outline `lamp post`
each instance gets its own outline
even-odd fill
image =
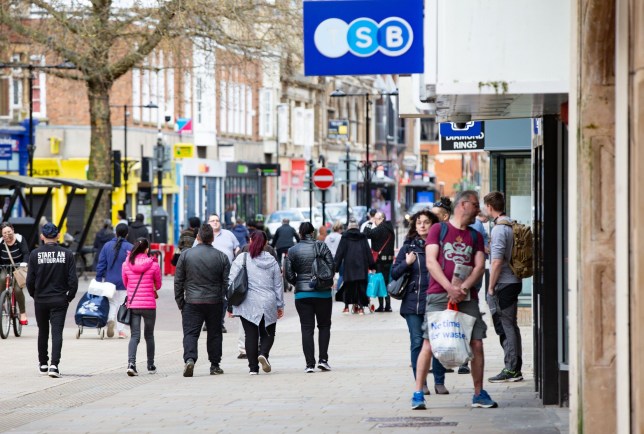
[[[29,114],[29,143],[27,147],[28,154],[29,176],[33,178],[33,162],[35,150],[36,148],[34,143],[33,108],[33,89],[34,71],[35,69],[42,70],[54,69],[65,70],[77,69],[73,62],[65,61],[63,63],[56,65],[36,65],[28,63],[20,63],[16,62],[6,63],[0,63],[0,68],[24,69],[28,70],[28,78]],[[33,214],[33,197],[32,190],[30,187],[29,198],[29,212]]]
[[[384,93],[372,94],[368,92],[360,93],[346,93],[338,88],[330,94],[331,97],[342,98],[340,97],[359,96],[363,96],[365,99],[365,125],[366,129],[365,144],[366,149],[364,169],[365,204],[368,210],[371,206],[371,177],[372,175],[370,157],[370,124],[369,107],[371,103],[370,98],[372,95],[383,96],[398,96],[398,90],[388,93]]]
[[[147,103],[149,104],[143,105],[129,105],[125,104],[121,105],[110,105],[110,107],[115,108],[122,108],[124,115],[123,122],[124,120],[124,144],[123,173],[124,187],[125,197],[123,206],[123,210],[126,214],[126,218],[129,218],[128,211],[128,191],[129,169],[130,167],[127,158],[128,143],[127,140],[128,133],[127,129],[128,123],[127,121],[129,113],[127,112],[128,108],[139,108],[158,109],[158,105],[157,105],[152,102]]]

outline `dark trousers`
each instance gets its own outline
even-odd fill
[[[498,335],[504,351],[504,358],[505,368],[512,371],[521,371],[522,367],[522,344],[520,331],[517,320],[518,297],[522,289],[522,283],[514,284],[498,284],[495,292],[498,298],[499,310],[492,317],[495,329]]]
[[[315,325],[317,319],[318,334],[319,360],[328,361],[328,350],[330,339],[331,318],[332,310],[332,298],[306,298],[295,300],[295,306],[300,319],[302,339],[302,345],[307,367],[314,367],[316,362],[315,357],[314,334]]]
[[[185,362],[189,359],[193,359],[196,363],[198,354],[198,341],[204,321],[206,325],[207,335],[206,346],[209,360],[212,364],[219,365],[222,355],[222,342],[221,319],[223,307],[222,303],[212,304],[199,304],[185,303],[182,311],[183,341],[184,353],[183,357]]]
[[[51,324],[52,350],[51,364],[57,366],[60,362],[63,338],[63,331],[66,313],[69,305],[68,302],[48,303],[34,302],[35,312],[38,329],[38,356],[40,365],[47,365],[49,360],[48,353],[48,342]]]
[[[422,327],[425,314],[402,314],[407,323],[410,336],[410,350],[412,369],[414,377],[416,379],[416,374],[417,360],[422,348],[423,340],[423,332]],[[432,359],[432,371],[434,379],[434,383],[438,385],[444,385],[446,369],[434,356]]]
[[[245,333],[245,348],[248,361],[248,365],[251,372],[259,372],[258,355],[263,355],[268,359],[270,351],[273,345],[275,336],[276,322],[266,327],[264,317],[263,317],[258,326],[242,317],[240,317]]]
[[[141,331],[141,319],[144,318],[144,337],[146,342],[147,356],[147,365],[154,365],[155,350],[154,331],[156,316],[156,309],[130,309],[131,315],[130,329],[131,335],[128,347],[128,363],[136,363],[136,358],[137,348],[140,341]]]
[[[385,281],[385,285],[389,285],[391,274],[392,263],[376,263],[376,273],[382,273]],[[378,297],[379,307],[383,307],[383,300],[386,304],[385,309],[391,309],[391,299],[388,295],[385,297]]]

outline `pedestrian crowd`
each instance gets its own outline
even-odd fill
[[[174,298],[182,316],[184,377],[193,377],[198,358],[198,341],[202,331],[207,332],[206,349],[211,375],[224,374],[221,364],[225,319],[239,318],[241,325],[238,340],[239,358],[247,359],[250,376],[273,371],[270,359],[278,322],[285,312],[284,292],[292,290],[301,330],[301,341],[305,372],[331,371],[329,349],[333,300],[344,304],[343,314],[392,313],[391,298],[388,289],[399,285],[400,313],[409,328],[411,370],[416,383],[411,402],[412,409],[426,409],[425,397],[431,393],[427,383],[427,373],[432,373],[436,395],[449,394],[445,372],[471,373],[473,382],[472,407],[498,407],[483,387],[485,354],[482,342],[488,332],[479,307],[479,290],[483,288],[504,354],[504,368],[498,375],[488,378],[489,383],[522,381],[522,342],[517,322],[517,307],[523,274],[516,272],[515,259],[517,225],[505,212],[505,198],[499,191],[485,195],[483,212],[476,191],[462,191],[451,201],[446,197],[411,216],[404,243],[397,251],[394,227],[382,211],[371,209],[363,225],[350,217],[346,227],[339,222],[321,232],[305,220],[296,231],[285,218],[271,240],[256,222],[230,221],[230,207],[226,211],[224,228],[217,213],[209,215],[206,224],[191,216],[188,227],[181,232],[175,257]],[[132,224],[118,223],[110,239],[111,226],[106,222],[96,241],[101,245],[96,262],[96,281],[114,284],[106,319],[107,337],[127,338],[126,323],[130,331],[126,375],[138,376],[136,351],[142,335],[145,340],[147,373],[156,373],[154,332],[158,292],[161,288],[161,270],[156,258],[150,256],[150,239],[140,214]],[[38,359],[40,373],[59,378],[64,316],[79,287],[72,251],[58,244],[58,227],[48,222],[41,229],[42,244],[31,252],[10,224],[3,223],[0,260],[5,274],[13,262],[28,262],[26,286],[34,301],[38,333]],[[471,328],[466,331],[467,356],[456,365],[432,349],[435,314],[450,310],[471,317]],[[27,324],[23,297],[18,299],[22,324]],[[489,219],[495,224],[489,236],[483,224]],[[48,350],[51,331],[51,359]],[[316,356],[315,327],[318,331]],[[377,309],[370,301],[378,300]]]

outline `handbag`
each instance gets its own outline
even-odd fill
[[[181,253],[174,253],[173,258],[172,256],[171,262],[172,266],[176,266],[177,265],[180,254]]]
[[[245,253],[241,269],[234,279],[229,285],[227,291],[227,297],[229,304],[235,306],[239,306],[245,299],[247,294],[248,288],[248,276],[247,272],[246,263],[248,253]]]
[[[391,237],[391,235],[390,233],[387,239],[379,251],[374,251],[376,250],[371,249],[371,251],[373,258],[374,262],[377,262],[380,255],[384,249],[387,245]]]
[[[410,276],[410,272],[405,272],[397,279],[391,279],[387,287],[387,292],[390,297],[398,300],[402,300],[405,296],[407,292],[407,287],[409,282]]]
[[[119,307],[117,314],[117,321],[125,325],[129,325],[131,321],[131,313],[127,305],[128,301],[127,296],[123,303]],[[145,272],[141,274],[141,275],[131,299],[133,300],[137,292],[143,276]]]
[[[8,246],[5,241],[4,244],[9,256],[9,258],[14,268],[13,275],[15,281],[20,289],[23,289],[26,285],[26,281],[28,268],[26,266],[22,267],[19,266],[17,267],[14,261]]]

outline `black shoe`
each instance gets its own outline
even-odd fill
[[[378,307],[378,308],[373,311],[376,312],[383,312],[385,311],[383,307],[381,306]]]
[[[47,364],[41,364],[43,365],[39,365],[39,373],[42,375],[47,375],[49,370],[49,368]]]
[[[458,369],[458,374],[470,374],[471,372],[470,368],[469,368],[466,363],[465,365],[461,365]]]
[[[503,369],[498,375],[489,378],[488,381],[493,383],[508,382],[515,382],[522,381],[523,377],[521,371],[511,371],[507,369]]]
[[[185,364],[183,374],[184,377],[192,377],[193,375],[194,367],[195,363],[193,359],[188,359]]]
[[[389,306],[390,307],[386,307],[384,311],[387,312],[392,312],[392,308]]]
[[[223,333],[227,333],[227,331],[226,327],[222,325],[221,332]]]
[[[450,368],[449,368],[445,370],[445,373],[453,373],[454,371],[454,369]]]
[[[219,375],[224,374],[224,372],[220,367],[218,364],[211,364],[210,371],[210,375]]]
[[[129,363],[128,366],[127,371],[127,375],[131,377],[136,376],[138,376],[138,372],[134,363]]]
[[[244,353],[240,353],[237,357],[237,359],[247,359],[247,355]]]
[[[60,372],[57,366],[58,365],[50,365],[48,371],[48,376],[54,378],[60,378],[61,376]]]
[[[155,365],[153,364],[148,364],[147,367],[148,373],[151,374],[155,374],[157,370]]]

